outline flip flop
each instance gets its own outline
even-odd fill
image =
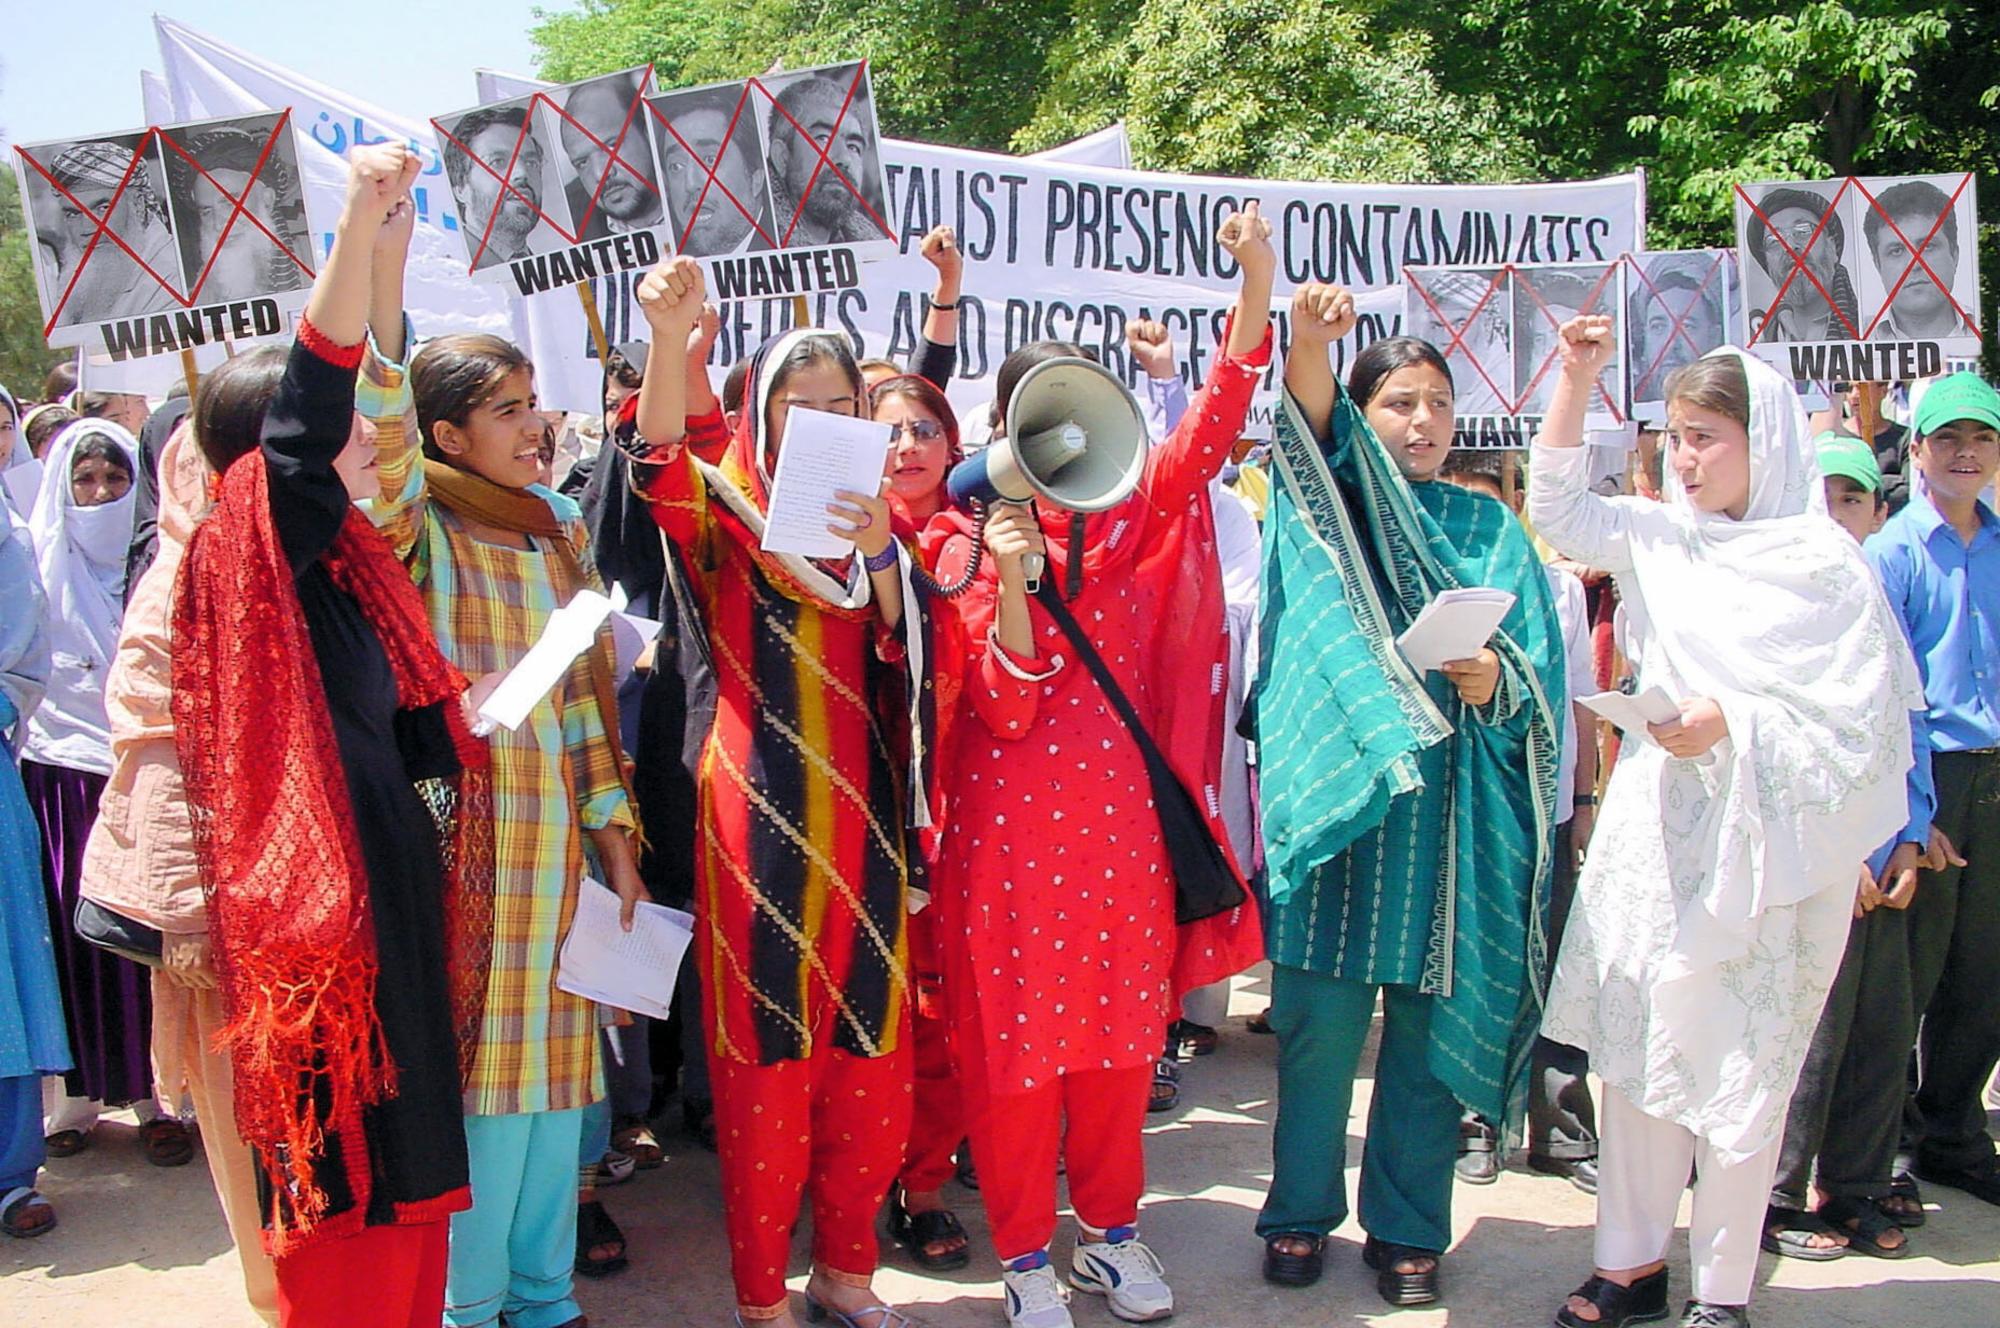
[[[1802,1210],[1768,1207],[1759,1245],[1766,1252],[1803,1261],[1823,1262],[1840,1259],[1848,1253],[1846,1245],[1817,1245],[1810,1243],[1813,1236],[1846,1236],[1850,1233],[1836,1230],[1825,1218]]]

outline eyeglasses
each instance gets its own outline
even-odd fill
[[[818,410],[830,413],[852,415],[857,413],[860,399],[852,394],[838,397],[817,400],[790,396],[780,399],[782,404],[789,408]]]
[[[941,424],[933,420],[918,419],[906,421],[892,425],[892,443],[897,436],[906,434],[918,443],[932,443],[944,437],[945,431]]]

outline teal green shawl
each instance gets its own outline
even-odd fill
[[[1264,530],[1264,574],[1256,703],[1261,807],[1275,936],[1345,916],[1343,853],[1425,799],[1443,798],[1441,852],[1416,880],[1379,883],[1432,915],[1417,985],[1436,997],[1430,1065],[1463,1104],[1498,1121],[1519,1104],[1547,966],[1546,926],[1563,706],[1562,642],[1545,571],[1514,515],[1495,499],[1441,481],[1409,485],[1353,403],[1341,394],[1324,449],[1287,395],[1278,417],[1271,504]],[[1518,600],[1489,646],[1501,657],[1501,680],[1493,700],[1475,711],[1443,687],[1438,701],[1397,652],[1393,639],[1438,591],[1466,584],[1504,588]],[[1424,766],[1449,772],[1445,790],[1424,788]],[[1404,943],[1386,933],[1351,948],[1360,953]],[[1437,744],[1450,744],[1445,761],[1418,757]],[[1275,962],[1302,962],[1274,941]],[[1336,964],[1327,970],[1367,979]]]

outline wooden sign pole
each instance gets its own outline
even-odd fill
[[[1855,424],[1860,437],[1872,448],[1881,426],[1881,413],[1884,385],[1879,383],[1856,383],[1859,401]]]
[[[198,385],[198,371],[195,353],[192,347],[184,347],[179,351],[189,400],[193,401]]]
[[[811,315],[807,298],[803,295],[795,295],[793,299],[793,327],[802,329],[811,325]]]
[[[590,283],[586,281],[575,283],[575,289],[585,314],[596,351],[601,365],[607,365],[612,349],[605,330],[600,310]]]

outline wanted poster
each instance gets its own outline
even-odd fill
[[[1828,181],[1737,185],[1736,220],[1744,277],[1743,343],[1796,380],[1887,382],[1937,375],[1948,357],[1978,355],[1983,333],[1979,320],[1975,184],[1969,174],[1906,177],[1852,177]]]
[[[645,66],[558,86],[432,119],[448,182],[455,202],[470,276],[507,287],[522,296],[648,268],[659,261],[665,241],[665,206],[651,140],[642,119],[644,95],[650,91],[651,67]]]
[[[860,264],[896,253],[898,237],[891,225],[878,124],[867,63],[851,62],[663,93],[647,99],[650,126],[662,174],[674,251],[703,261],[712,293],[721,301],[774,298],[851,290],[860,286]]]
[[[1404,329],[1442,351],[1454,381],[1457,446],[1519,448],[1528,445],[1546,412],[1560,367],[1559,328],[1579,314],[1601,314],[1613,318],[1615,336],[1625,341],[1623,264],[1614,262],[1566,264],[1512,264],[1478,267],[1405,267]],[[1628,418],[1627,368],[1620,356],[1602,370],[1586,418],[1587,428],[1602,430],[1621,428]]]
[[[47,338],[52,345],[82,347],[113,362],[281,333],[288,314],[302,308],[315,274],[303,184],[288,112],[266,113],[17,147],[16,159]]]
[[[1626,257],[1626,336],[1622,342],[1634,418],[1665,419],[1665,384],[1679,368],[1732,341],[1741,323],[1741,278],[1736,251],[1727,249],[1639,252]]]

